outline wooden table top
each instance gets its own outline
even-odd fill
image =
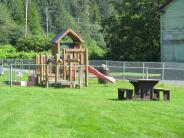
[[[128,81],[133,82],[159,82],[161,80],[157,79],[131,79]]]

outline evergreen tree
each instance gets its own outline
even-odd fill
[[[163,0],[154,1],[152,0],[141,0],[137,1],[133,0],[125,0],[121,1],[114,1],[113,3],[115,10],[115,14],[103,22],[104,32],[107,44],[109,48],[108,57],[112,58],[115,60],[142,61],[159,61],[160,54],[160,50],[159,39],[160,31],[159,18],[158,9]]]
[[[0,3],[0,14],[1,12],[0,17],[0,43],[10,43],[12,40],[14,36],[16,31],[17,31],[16,28],[17,27],[15,23],[12,19],[8,10],[4,5]]]

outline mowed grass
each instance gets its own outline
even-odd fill
[[[136,77],[146,77],[147,75],[145,72],[144,74],[142,73],[128,72],[123,73],[121,72],[112,72],[114,73],[110,73],[110,75],[115,77],[118,76],[124,76],[125,74],[125,77],[131,77],[129,76]],[[151,73],[153,74],[149,73],[148,76],[151,77],[159,77],[162,75],[160,74],[155,74]]]
[[[49,88],[49,89],[37,87],[9,87],[3,84],[0,84],[0,137],[4,138],[9,137],[13,138],[20,137],[40,138],[42,137],[46,138],[61,137],[70,137],[74,138],[79,137],[90,137],[94,138],[101,137],[107,138],[134,137],[164,137],[169,138],[180,137],[180,138],[184,137],[184,87],[168,86],[172,91],[171,102],[159,101],[117,101],[117,87],[132,87],[129,83],[121,82],[114,84],[109,84],[108,86],[97,84],[97,81],[90,81],[89,87],[80,89],[67,89],[69,88],[61,89]]]

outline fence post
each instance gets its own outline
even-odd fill
[[[29,59],[29,76],[31,74],[30,71],[30,64],[31,64]]]
[[[10,87],[12,87],[12,63],[10,66],[10,74],[9,72],[10,76],[9,75],[10,78]]]
[[[108,66],[108,61],[106,59],[105,63],[106,61],[106,66]]]
[[[22,58],[21,67],[21,74],[23,72],[24,66],[23,67],[24,60]],[[22,77],[21,76],[21,78],[22,78]]]
[[[11,65],[9,65],[9,75],[8,73],[9,77],[8,75],[9,79],[8,83],[10,86],[11,76]]]
[[[123,79],[125,82],[125,62],[123,62]]]
[[[150,78],[149,77],[148,67],[146,67],[146,79]]]
[[[145,70],[144,72],[145,65],[143,61],[143,80],[144,78],[144,74]]]
[[[162,83],[164,83],[165,73],[165,63],[163,61],[162,66]]]

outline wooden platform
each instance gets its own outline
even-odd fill
[[[57,85],[59,87],[63,87],[61,86],[66,87],[74,88],[80,84],[76,81],[75,81],[61,80],[56,83],[58,84],[55,84],[55,80],[50,80],[48,81],[49,85]]]

